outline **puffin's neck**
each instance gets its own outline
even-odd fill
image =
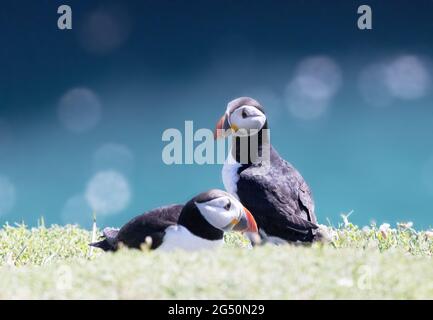
[[[262,129],[255,135],[242,137],[236,136],[232,136],[232,143],[231,154],[233,158],[236,162],[246,166],[250,166],[252,164],[257,164],[262,162],[265,148],[270,148],[269,134],[263,130],[268,128],[266,122]]]
[[[204,239],[211,240],[219,240],[223,239],[224,235],[223,231],[214,227],[205,219],[196,206],[193,201],[189,201],[184,207],[181,212],[178,220],[178,224],[186,228],[193,234]]]

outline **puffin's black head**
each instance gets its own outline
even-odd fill
[[[186,203],[179,217],[178,224],[184,226],[195,235],[208,240],[217,240],[222,239],[225,231],[257,232],[257,225],[251,213],[235,198],[226,192],[217,189],[213,189],[198,195]]]
[[[223,137],[232,133],[236,136],[247,136],[255,133],[267,127],[267,119],[262,105],[257,101],[249,97],[240,97],[229,102],[225,113],[218,122],[215,131],[215,138]]]

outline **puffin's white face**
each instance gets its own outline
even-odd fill
[[[206,202],[199,203],[195,202],[195,204],[203,216],[210,224],[216,228],[224,231],[228,231],[232,230],[237,231],[242,231],[257,232],[257,225],[252,215],[238,200],[230,196],[222,196]]]
[[[232,112],[229,117],[228,121],[231,127],[235,131],[234,135],[243,136],[247,135],[252,130],[257,132],[262,129],[266,121],[266,117],[264,113],[257,108],[253,106],[243,105]]]

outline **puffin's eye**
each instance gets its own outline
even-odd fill
[[[248,115],[245,109],[242,111],[242,118],[244,119],[248,117]]]
[[[230,210],[231,206],[231,202],[229,201],[224,207],[224,208],[226,211]]]

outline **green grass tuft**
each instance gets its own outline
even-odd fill
[[[47,228],[41,222],[38,228],[29,228],[24,225],[4,226],[0,231],[0,299],[34,298],[51,299],[87,299],[91,298],[114,299],[224,299],[294,299],[395,298],[400,299],[433,298],[433,271],[431,258],[433,251],[433,235],[431,231],[423,232],[414,230],[410,224],[401,224],[393,229],[384,225],[380,227],[373,225],[362,229],[346,221],[345,225],[334,228],[325,228],[329,242],[315,244],[311,246],[291,245],[276,247],[268,245],[251,249],[247,240],[239,234],[231,233],[225,236],[226,246],[220,250],[189,253],[180,251],[171,253],[130,250],[124,249],[116,253],[104,253],[99,250],[90,251],[88,245],[92,237],[92,232],[73,226],[54,226]]]

